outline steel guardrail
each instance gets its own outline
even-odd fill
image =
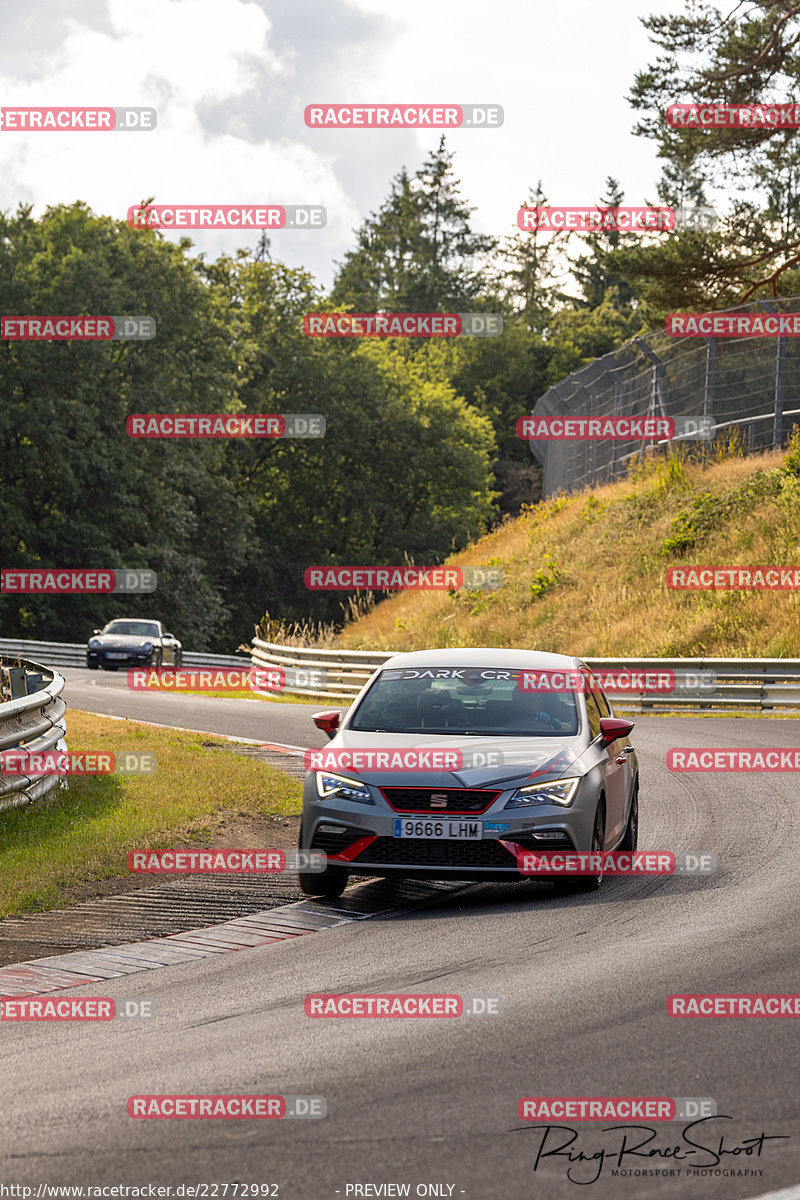
[[[48,680],[44,687],[23,696],[0,703],[0,750],[8,750],[22,747],[31,752],[37,753],[52,750],[66,750],[66,705],[61,696],[66,682],[63,676],[40,663],[0,653],[0,667],[4,669],[18,667],[23,668],[26,685],[38,674]],[[52,792],[60,783],[61,775],[49,774],[35,777],[0,773],[0,813],[31,804]]]
[[[86,667],[87,643],[66,643],[12,639],[0,639],[0,654],[29,656],[48,666]],[[183,651],[182,663],[184,668],[189,669],[239,667],[243,666],[243,656],[232,656]]]
[[[656,710],[705,711],[709,709],[764,711],[800,709],[800,659],[749,659],[704,657],[700,658],[588,658],[584,660],[592,669],[605,672],[648,672],[671,670],[682,676],[710,672],[716,677],[713,688],[682,689],[678,694],[656,693],[649,690],[617,692],[607,688],[607,694],[616,708],[641,712]],[[290,669],[302,676],[281,689],[289,694],[317,699],[352,702],[377,669],[397,651],[357,651],[333,648],[287,646],[253,638],[250,649],[250,662],[254,667]],[[37,666],[84,666],[86,649],[84,644],[0,639],[0,655],[27,657],[33,648],[41,649],[33,661]],[[243,657],[195,653],[184,653],[183,662],[185,669],[242,666]]]
[[[713,676],[713,686],[682,687],[674,693],[643,689],[636,691],[615,691],[610,688],[605,692],[616,709],[636,712],[665,711],[749,710],[763,712],[785,709],[800,709],[800,659],[747,659],[715,657],[689,658],[590,658],[583,659],[592,670],[600,672],[645,674],[672,671],[681,679],[694,676]],[[253,667],[293,669],[293,672],[305,672],[309,680],[309,686],[286,686],[282,691],[315,700],[319,699],[352,702],[377,669],[397,652],[367,651],[286,646],[253,638],[251,645]],[[313,672],[325,672],[322,678],[313,679]]]

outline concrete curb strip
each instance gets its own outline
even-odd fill
[[[464,883],[433,883],[420,893],[403,897],[395,903],[375,903],[375,897],[364,897],[365,908],[330,908],[307,901],[296,902],[218,924],[154,939],[91,950],[80,950],[0,968],[0,999],[39,995],[135,973],[193,961],[209,956],[268,945],[416,906],[443,893],[464,888]],[[359,902],[358,892],[368,884],[355,888],[348,900]]]

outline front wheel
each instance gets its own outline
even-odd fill
[[[562,876],[555,881],[557,891],[563,894],[587,893],[596,891],[600,888],[603,878],[602,870],[595,874],[576,876]],[[596,810],[591,846],[591,853],[603,853],[605,842],[605,815],[602,799]]]
[[[299,870],[298,875],[300,890],[306,895],[320,897],[328,899],[336,899],[341,895],[347,885],[349,877],[347,871],[337,866],[327,866],[322,872],[315,872],[304,870]],[[298,844],[298,851],[307,852],[303,844],[302,829]]]
[[[92,662],[87,657],[87,668],[91,670],[97,670],[99,666],[99,662]]]
[[[341,896],[348,882],[348,873],[340,867],[327,866],[322,872],[298,871],[300,890],[306,895],[320,897],[327,899],[335,899]]]

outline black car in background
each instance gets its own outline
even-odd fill
[[[121,666],[127,667],[148,666],[156,668],[167,665],[179,669],[182,664],[182,644],[171,633],[165,632],[162,623],[155,620],[119,618],[111,621],[101,630],[96,630],[88,642],[87,653],[87,667],[91,669],[102,669],[115,670]]]

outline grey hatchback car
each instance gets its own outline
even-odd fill
[[[313,720],[332,740],[315,752],[305,782],[299,849],[325,852],[328,866],[321,872],[300,872],[301,888],[309,895],[336,897],[352,875],[477,880],[519,880],[526,877],[522,860],[534,851],[636,850],[638,832],[638,760],[628,737],[634,724],[616,717],[588,667],[578,658],[532,651],[464,648],[394,655],[373,675],[344,716],[336,709],[316,714]],[[600,874],[553,877],[566,890],[595,890],[603,880]]]

